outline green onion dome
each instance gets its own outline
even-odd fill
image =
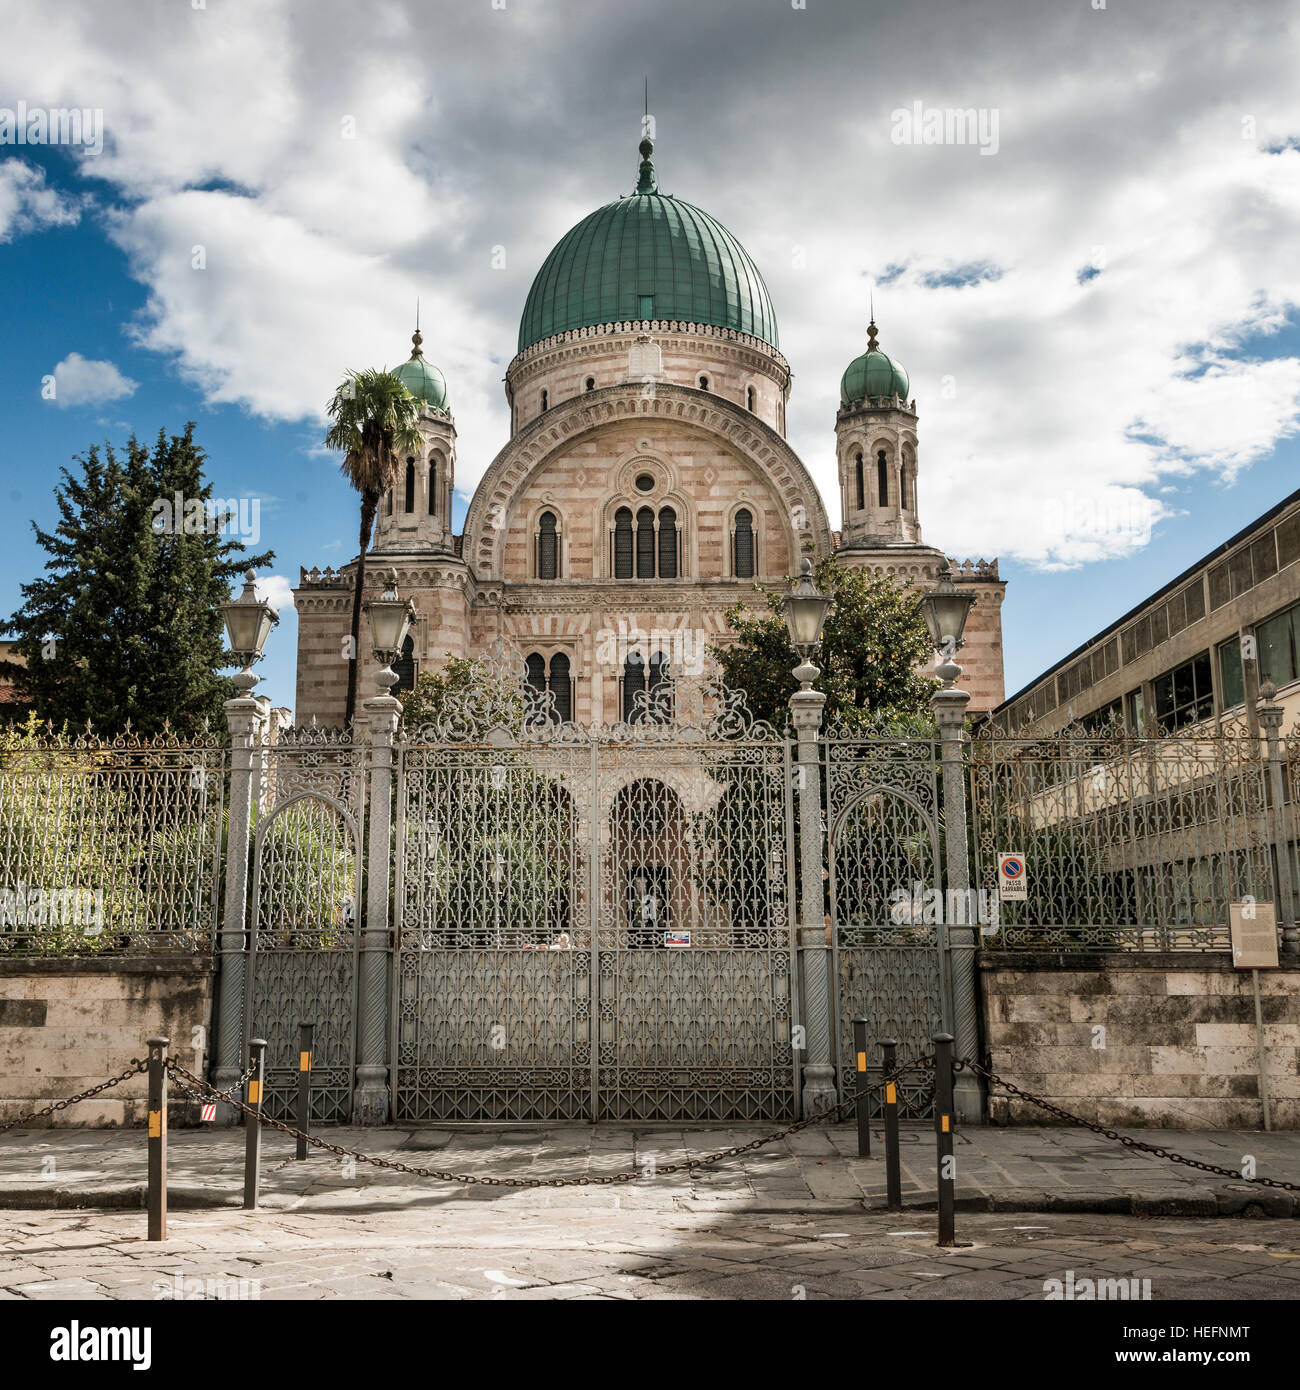
[[[411,358],[393,371],[412,395],[434,409],[449,411],[449,399],[446,381],[441,371],[423,358],[421,347],[422,336],[417,328],[412,338],[413,348]]]
[[[853,360],[843,375],[840,388],[841,402],[846,405],[870,398],[889,399],[896,396],[905,402],[909,399],[910,382],[907,372],[902,366],[879,349],[877,342],[877,328],[873,319],[868,328],[869,339],[867,352]]]
[[[747,252],[727,229],[700,208],[658,190],[651,155],[654,143],[642,140],[640,174],[636,192],[600,207],[572,228],[547,256],[530,289],[521,321],[518,346],[520,352],[543,339],[579,328],[619,322],[655,320],[704,324],[736,330],[778,347],[776,318],[765,282]]]

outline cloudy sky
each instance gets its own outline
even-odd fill
[[[872,290],[882,345],[908,367],[920,413],[920,501],[925,538],[958,556],[1000,556],[1009,585],[1005,622],[1010,692],[1300,484],[1300,42],[1298,0],[958,0],[900,5],[858,0],[658,0],[634,7],[593,0],[425,0],[386,4],[229,0],[36,6],[3,0],[0,112],[66,106],[102,111],[102,149],[0,144],[0,282],[5,440],[0,449],[0,613],[41,564],[28,522],[50,522],[57,469],[91,442],[197,423],[218,494],[260,498],[261,544],[275,549],[278,593],[303,565],[341,563],[355,552],[355,503],[320,444],[322,406],[345,369],[402,360],[420,296],[426,355],[446,372],[459,434],[457,488],[468,494],[507,436],[503,379],[528,287],[547,250],[576,220],[635,184],[643,79],[649,77],[660,187],[705,207],[741,239],[767,278],[795,379],[788,431],[837,515],[832,432],[840,372],[863,345]],[[979,144],[922,143],[912,112],[979,111]],[[291,705],[294,623],[285,613],[262,689]]]

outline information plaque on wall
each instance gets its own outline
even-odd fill
[[[1233,963],[1236,968],[1271,969],[1279,967],[1278,947],[1274,906],[1272,902],[1230,902],[1230,923]]]

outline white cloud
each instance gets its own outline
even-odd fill
[[[8,241],[19,235],[45,227],[76,224],[80,216],[80,209],[76,200],[46,185],[44,170],[16,158],[0,159],[0,242]]]
[[[89,404],[97,404],[130,396],[139,384],[124,376],[111,361],[85,358],[77,352],[72,352],[54,367],[54,401],[61,408]]]
[[[284,608],[293,609],[292,583],[286,576],[275,574],[260,576],[256,579],[255,589],[258,599],[266,601],[277,614]],[[231,595],[238,598],[238,590]]]

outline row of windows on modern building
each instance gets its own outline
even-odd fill
[[[1296,604],[1255,625],[1253,634],[1234,636],[1215,645],[1213,656],[1209,647],[1149,682],[1150,718],[1159,729],[1172,730],[1211,718],[1245,704],[1243,648],[1257,660],[1259,684],[1270,682],[1280,688],[1300,679],[1300,604]],[[1093,728],[1121,719],[1129,731],[1141,734],[1148,726],[1148,691],[1144,685],[1086,715],[1081,723]],[[1217,665],[1218,697],[1216,702],[1214,676]]]
[[[874,488],[876,505],[884,509],[890,505],[891,490],[889,480],[890,468],[887,450],[881,449],[876,453]],[[905,510],[916,511],[916,468],[910,461],[905,459],[900,474],[900,507]],[[854,472],[856,510],[861,511],[867,508],[867,491],[868,471],[862,451],[855,453]]]
[[[645,505],[634,511],[628,506],[616,510],[610,540],[609,573],[616,579],[675,579],[682,576],[681,533],[675,509],[667,504],[656,509]],[[548,510],[539,517],[535,542],[535,575],[539,580],[561,579],[561,527],[556,512]],[[757,571],[753,514],[745,507],[735,513],[732,528],[732,576],[751,580]]]

